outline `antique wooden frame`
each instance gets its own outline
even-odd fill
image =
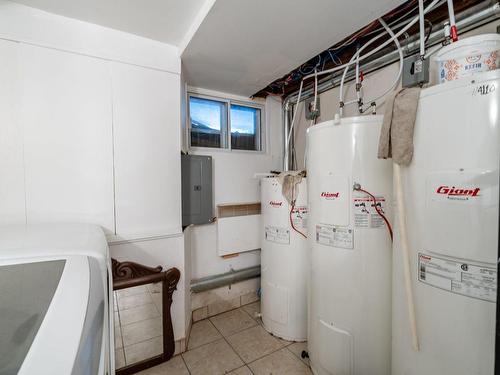
[[[172,295],[175,290],[180,277],[180,272],[177,268],[173,268],[163,271],[161,266],[153,268],[132,262],[120,262],[112,258],[113,290],[118,290],[136,286],[159,282],[162,282],[162,319],[163,341],[163,353],[159,355],[126,366],[116,370],[116,375],[126,375],[135,373],[157,365],[167,361],[172,357],[175,351],[175,345],[171,314]]]

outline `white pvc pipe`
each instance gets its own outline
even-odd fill
[[[313,107],[313,111],[316,111],[317,107],[318,93],[318,83],[317,74],[315,74],[314,89],[314,96]],[[312,126],[314,124],[315,118],[316,117],[313,117],[310,122],[310,126]],[[316,69],[315,72],[316,73],[317,73]]]
[[[419,22],[420,42],[420,55],[422,59],[425,57],[425,36],[424,15],[424,7],[423,0],[419,0],[418,2],[419,16]]]
[[[366,54],[362,56],[358,59],[361,61],[365,59],[378,52],[392,42],[393,42],[392,38],[382,43],[382,44]],[[350,62],[327,70],[324,70],[316,74],[321,75],[327,74],[338,71],[344,68],[353,64],[354,63]],[[408,24],[395,34],[396,38],[400,36],[405,32],[419,20],[419,16],[417,16],[412,20]],[[428,13],[437,3],[442,0],[433,0],[424,11],[424,14]],[[303,77],[303,81],[314,76],[314,74],[310,74]]]
[[[356,95],[357,103],[360,103],[361,99],[362,99],[361,90],[359,86],[361,82],[360,79],[360,73],[359,52],[357,52],[356,55],[356,79]]]
[[[400,44],[398,39],[393,32],[382,18],[378,18],[379,21],[389,35],[393,38],[399,54],[400,60],[399,70],[397,75],[395,79],[391,85],[384,92],[378,96],[365,102],[369,103],[375,102],[389,93],[398,83],[401,77],[403,69],[403,63],[404,55]],[[341,87],[340,94],[340,101],[342,101],[342,89],[344,82],[348,70],[347,66],[342,77],[340,87]],[[345,106],[356,103],[355,99],[350,101],[343,104]],[[359,49],[358,53],[361,51]]]
[[[290,151],[289,149],[291,137],[293,133],[294,123],[295,125],[295,120],[299,105],[302,91],[303,87],[304,80],[302,80],[299,89],[297,100],[296,102],[294,111],[291,124],[287,138],[285,150],[286,150],[285,159],[286,160],[288,160]]]
[[[380,38],[386,34],[384,31],[383,33],[379,34],[370,40],[366,43],[360,48],[357,51],[351,58],[349,62],[346,64],[344,64],[345,68],[340,82],[339,95],[339,100],[341,104],[343,101],[344,82],[350,66],[355,59],[359,62],[359,55],[362,51],[373,43]],[[342,117],[343,113],[343,108],[341,105],[340,110],[340,114]]]
[[[366,101],[369,103],[375,102],[384,97],[398,84],[402,75],[403,70],[404,56],[403,51],[400,44],[398,39],[393,32],[381,17],[379,21],[384,27],[389,34],[394,38],[394,42],[397,48],[399,55],[400,60],[398,73],[395,79],[391,85],[381,94],[373,99]]]
[[[409,320],[412,339],[412,347],[415,352],[419,351],[419,343],[416,319],[415,307],[412,286],[412,281],[410,265],[409,249],[406,229],[406,215],[404,202],[401,172],[401,168],[397,163],[393,163],[395,183],[395,188],[397,204],[397,210],[399,234],[401,245],[404,279]]]
[[[458,40],[458,35],[455,18],[453,0],[447,0],[449,16],[450,24],[450,29],[452,41],[455,42]]]

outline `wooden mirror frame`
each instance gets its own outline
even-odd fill
[[[163,342],[163,353],[159,355],[116,369],[116,375],[126,375],[135,373],[160,364],[169,360],[174,355],[175,349],[174,335],[171,314],[172,295],[176,289],[180,276],[180,271],[176,268],[171,268],[166,271],[162,271],[162,267],[158,266],[154,268],[149,267],[133,262],[120,262],[112,258],[113,291],[153,283],[162,282],[162,320]]]

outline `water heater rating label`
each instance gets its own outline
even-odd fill
[[[307,226],[308,210],[307,206],[295,206],[292,211],[292,220],[294,227],[298,229],[307,230]]]
[[[290,244],[290,232],[287,228],[283,228],[271,226],[266,226],[265,229],[265,238],[267,241],[284,244]]]
[[[352,228],[341,227],[321,224],[316,226],[316,242],[324,245],[349,249],[353,249],[354,245],[354,232]]]
[[[418,273],[419,281],[445,290],[454,293],[491,302],[496,302],[497,276],[497,272],[496,268],[485,267],[474,265],[457,260],[451,260],[419,253],[418,264]]]
[[[381,228],[385,226],[385,223],[381,216],[377,212],[373,199],[369,197],[356,197],[353,199],[353,203],[354,223],[356,228]],[[376,197],[376,204],[381,212],[385,215],[386,199],[383,197]]]

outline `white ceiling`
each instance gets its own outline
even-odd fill
[[[217,0],[204,19],[182,53],[183,66],[189,85],[246,96],[250,96],[306,61],[405,1],[401,0],[225,0]]]
[[[181,52],[186,79],[189,85],[239,95],[250,96],[314,56],[403,2],[404,0],[109,0],[13,0],[19,3],[61,15],[120,30],[177,46]]]
[[[181,44],[206,0],[13,0],[17,2],[52,13],[92,23],[134,34],[177,46]]]

